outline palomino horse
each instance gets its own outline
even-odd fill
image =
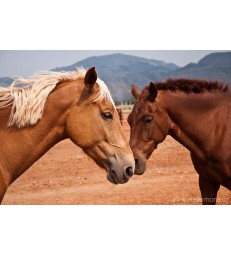
[[[190,151],[193,164],[199,175],[199,184],[201,192],[203,204],[215,204],[218,190],[221,185],[231,190],[231,94],[227,86],[217,82],[211,82],[196,80],[178,79],[174,80],[170,79],[165,82],[153,83],[143,89],[141,95],[136,86],[132,86],[132,93],[136,100],[134,107],[128,119],[131,129],[130,145],[134,154],[136,165],[135,174],[143,174],[146,167],[146,162],[159,143],[163,142],[167,135],[171,136],[184,146]]]
[[[34,76],[27,80],[23,79],[18,79],[13,82],[10,88],[0,88],[0,201],[10,184],[22,174],[46,152],[57,143],[64,139],[69,138],[77,145],[101,167],[107,170],[107,177],[109,181],[115,184],[121,183],[126,183],[133,174],[135,166],[133,155],[128,143],[122,131],[119,118],[109,91],[105,83],[98,78],[94,67],[87,71],[82,68],[71,72],[45,72]],[[20,84],[27,85],[22,88],[13,86]]]

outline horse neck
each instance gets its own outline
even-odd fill
[[[0,171],[4,172],[4,176],[8,185],[16,179],[52,147],[60,141],[67,137],[65,131],[66,118],[69,107],[72,103],[74,92],[71,87],[59,85],[48,97],[41,120],[34,126],[20,129],[14,128],[0,128],[0,139],[4,137],[5,146],[0,147],[0,153],[4,155],[0,162]],[[69,93],[73,96],[68,97]]]
[[[212,112],[218,103],[218,100],[214,101],[216,96],[210,93],[204,94],[186,94],[182,92],[174,92],[164,93],[161,96],[162,103],[167,112],[170,119],[170,126],[169,135],[170,135],[189,150],[194,153],[201,158],[205,157],[206,148],[208,148],[208,143],[210,143],[209,135],[211,134],[211,129],[213,129],[213,124],[209,122]]]

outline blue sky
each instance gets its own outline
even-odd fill
[[[110,54],[119,52],[121,53],[153,59],[162,60],[166,62],[170,62],[174,63],[179,66],[183,66],[191,62],[197,62],[206,55],[212,52],[216,52],[217,51],[205,50],[138,50],[72,50],[64,50],[60,51],[56,50],[2,50],[0,53],[0,77],[7,76],[22,76],[27,77],[37,71],[48,70],[57,67],[67,66],[73,64],[78,61],[86,58],[92,56],[97,56]]]

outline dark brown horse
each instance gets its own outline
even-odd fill
[[[130,144],[135,158],[136,166],[135,173],[140,175],[144,173],[146,166],[146,162],[156,148],[158,144],[164,141],[167,135],[171,136],[184,146],[190,151],[193,164],[199,175],[199,184],[201,192],[203,204],[215,204],[218,190],[221,185],[231,190],[231,94],[227,86],[221,83],[196,80],[178,79],[174,80],[170,79],[165,82],[159,83],[152,83],[143,89],[141,95],[136,86],[132,86],[132,93],[136,100],[134,107],[128,119],[131,129],[131,133]]]

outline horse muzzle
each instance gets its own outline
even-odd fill
[[[135,157],[135,175],[142,175],[146,170],[146,160],[145,158]]]
[[[127,183],[129,179],[133,176],[134,172],[134,168],[131,166],[127,166],[121,171],[115,171],[114,169],[110,169],[107,173],[107,179],[112,183],[117,185],[118,184],[122,184]]]

